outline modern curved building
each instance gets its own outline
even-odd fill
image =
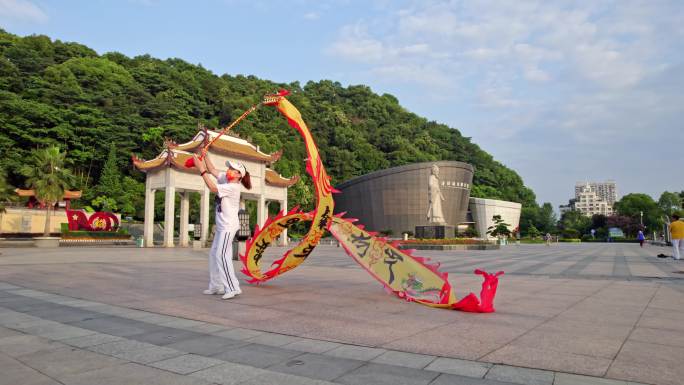
[[[335,212],[347,212],[346,216],[356,218],[368,229],[374,231],[382,231],[391,230],[394,237],[406,232],[414,233],[416,226],[429,226],[428,215],[430,210],[429,195],[429,181],[434,165],[437,165],[439,173],[439,186],[444,199],[440,205],[446,225],[455,226],[466,221],[471,187],[474,169],[470,164],[454,161],[438,161],[412,164],[381,170],[352,179],[335,186],[342,193],[335,196]]]

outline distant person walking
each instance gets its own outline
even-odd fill
[[[637,239],[639,242],[641,248],[642,246],[642,249],[644,244],[645,238],[645,237],[642,230],[639,230],[637,235]]]
[[[551,245],[551,240],[552,238],[550,233],[546,233],[545,237],[546,245],[549,246]]]
[[[672,214],[672,221],[670,227],[671,240],[673,248],[673,258],[676,260],[680,260],[681,256],[684,252],[684,221],[680,221],[680,216],[677,214]]]

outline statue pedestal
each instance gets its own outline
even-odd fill
[[[454,226],[438,224],[422,226],[415,226],[415,237],[418,238],[440,239],[449,238],[455,238],[456,234],[456,227]]]

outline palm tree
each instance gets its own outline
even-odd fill
[[[10,192],[11,186],[7,183],[6,174],[4,170],[0,169],[0,234],[1,236],[2,224],[2,217],[6,210],[5,207],[6,202],[11,198]]]
[[[36,200],[43,202],[47,206],[44,233],[45,237],[49,236],[50,228],[51,207],[62,198],[66,189],[73,179],[73,175],[70,170],[64,168],[66,153],[61,153],[58,146],[54,146],[34,151],[31,164],[24,165],[20,170],[23,175],[27,177],[26,184],[35,191]]]
[[[5,213],[5,205],[10,198],[9,190],[10,192],[11,187],[8,183],[6,178],[6,174],[4,170],[0,169],[0,214]]]

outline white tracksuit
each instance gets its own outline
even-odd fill
[[[239,220],[238,215],[240,199],[240,192],[241,188],[239,183],[229,183],[226,179],[226,175],[222,173],[217,179],[217,193],[215,201],[216,229],[209,257],[209,290],[223,289],[227,292],[240,292],[239,283],[234,271],[232,260],[233,250],[233,240],[239,228]]]

